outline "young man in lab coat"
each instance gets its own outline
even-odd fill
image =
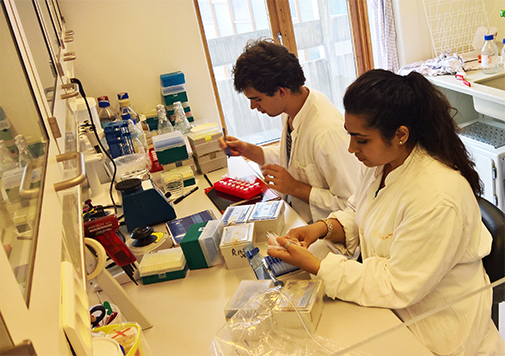
[[[313,222],[326,217],[332,212],[345,208],[346,200],[354,193],[359,163],[348,151],[350,137],[345,130],[343,116],[324,94],[304,86],[305,78],[298,59],[284,47],[274,44],[272,40],[259,40],[248,44],[237,60],[233,69],[235,89],[245,95],[250,100],[251,110],[255,109],[271,117],[282,115],[283,129],[279,145],[263,147],[247,143],[231,136],[220,140],[221,149],[229,148],[229,153],[233,156],[242,156],[252,160],[260,165],[266,182],[279,193],[287,195],[287,200],[291,205],[306,222]]]

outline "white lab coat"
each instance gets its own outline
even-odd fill
[[[384,167],[362,168],[355,195],[349,199],[349,208],[330,214],[345,227],[347,252],[351,255],[357,245],[361,247],[363,263],[348,260],[342,255],[330,254],[323,260],[317,276],[323,279],[326,293],[329,297],[354,302],[360,305],[390,308],[404,321],[441,306],[469,292],[489,284],[481,259],[490,252],[492,237],[482,223],[477,202],[468,183],[458,172],[451,169],[429,156],[423,149],[416,147],[403,164],[388,175],[384,187],[377,194]],[[491,319],[492,289],[484,292],[410,326],[411,331],[434,353],[442,355],[476,355],[479,351],[488,354],[505,354],[505,345]]]
[[[286,153],[287,114],[283,114],[283,131],[279,145],[263,147],[265,164],[277,164],[287,169],[295,179],[312,187],[308,204],[297,198],[291,197],[291,205],[306,222],[314,221],[328,216],[331,212],[345,208],[346,201],[354,192],[360,162],[348,151],[350,137],[344,128],[344,120],[342,115],[324,94],[311,88],[307,99],[293,121],[291,158],[288,167]]]

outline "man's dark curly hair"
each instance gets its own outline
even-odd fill
[[[305,77],[302,69],[296,56],[288,51],[285,47],[275,44],[272,39],[259,39],[255,41],[248,43],[234,65],[232,72],[234,77],[234,84],[235,90],[239,93],[251,87],[257,91],[265,94],[272,97],[280,86],[289,89],[293,92],[298,93],[305,82]]]

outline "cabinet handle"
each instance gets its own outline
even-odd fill
[[[40,158],[31,162],[26,166],[24,168],[20,185],[19,191],[19,195],[24,198],[28,198],[30,199],[35,198],[38,196],[40,188],[39,187],[31,188],[32,178],[34,169],[41,166],[44,160]]]
[[[79,95],[79,89],[76,83],[67,83],[67,84],[63,84],[62,83],[61,88],[65,90],[72,89],[74,89],[72,91],[65,93],[61,95],[61,99],[68,99],[76,96]]]
[[[75,56],[75,52],[67,52],[63,54],[64,58],[66,56]]]
[[[75,54],[74,56],[65,56],[63,57],[63,61],[71,61],[76,59],[76,58]]]
[[[61,162],[73,159],[75,159],[78,161],[77,170],[77,175],[74,177],[64,181],[60,182],[54,184],[55,191],[59,191],[73,187],[78,185],[82,183],[86,179],[85,164],[85,158],[83,154],[79,152],[71,152],[67,153],[61,154],[55,157],[57,162]]]
[[[74,33],[74,31],[72,30],[67,30],[69,31],[65,31],[64,33],[66,36],[69,35],[73,35]]]

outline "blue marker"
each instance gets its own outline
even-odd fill
[[[227,156],[228,157],[232,156],[231,155],[230,147],[227,147],[225,150],[225,152]],[[223,126],[223,134],[224,140],[226,143],[227,139],[226,130]]]

